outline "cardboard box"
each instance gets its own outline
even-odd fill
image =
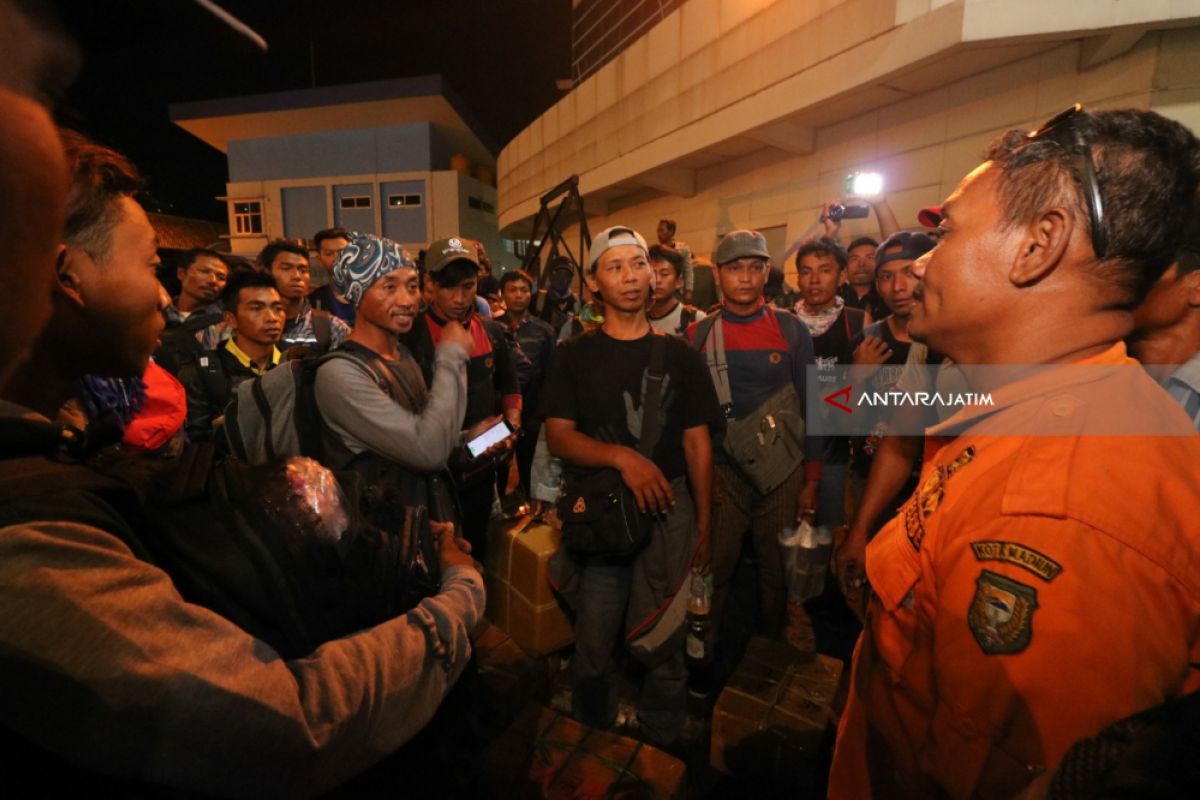
[[[550,798],[557,800],[587,800],[592,798],[663,799],[684,797],[686,767],[682,762],[646,744],[608,732],[595,730],[559,712],[535,704],[525,708],[513,726],[485,750],[483,760],[487,785],[497,797]]]
[[[472,688],[477,688],[477,705],[478,717],[485,727],[495,734],[506,728],[531,700],[548,695],[554,667],[547,661],[535,660],[525,653],[509,635],[485,619],[472,634],[472,660],[477,681],[473,682]]]
[[[713,768],[729,774],[764,782],[781,784],[810,777],[832,719],[830,707],[842,673],[842,661],[818,654],[813,659],[787,644],[757,636],[752,638],[743,659],[720,695],[713,714],[710,762]]]
[[[561,649],[574,641],[572,624],[556,597],[547,577],[547,564],[561,544],[561,532],[542,521],[527,517],[497,521],[489,530],[488,555],[485,579],[488,594],[487,617],[514,638],[519,646],[532,656],[537,657]]]

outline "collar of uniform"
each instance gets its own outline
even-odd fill
[[[942,422],[925,430],[927,436],[955,436],[984,418],[1056,391],[1102,379],[1109,371],[1047,370],[1003,386],[990,392],[992,404],[966,407]],[[1119,341],[1106,350],[1094,356],[1059,366],[1108,366],[1117,367],[1135,363],[1128,357],[1124,343]],[[970,365],[961,367],[969,377]]]
[[[749,322],[763,315],[768,306],[764,297],[760,297],[756,308],[747,314],[739,314],[733,311],[722,300],[721,309],[721,315],[726,319],[735,322]]]
[[[251,357],[247,354],[236,344],[235,340],[232,337],[225,342],[225,349],[244,367],[259,372],[265,372],[265,370],[259,370],[253,363]],[[281,354],[277,347],[272,346],[271,365],[274,366],[278,364],[281,359]]]
[[[1072,483],[1062,477],[1069,475],[1079,442],[1085,414],[1075,413],[1086,401],[1080,398],[1087,393],[1069,391],[1112,375],[1112,370],[1055,370],[1051,369],[1012,383],[990,392],[994,405],[967,407],[944,422],[926,430],[927,437],[958,436],[961,446],[948,445],[939,452],[935,469],[947,458],[953,459],[968,445],[981,448],[998,439],[1016,443],[1011,470],[1007,477],[1000,509],[1002,515],[1037,514],[1058,517],[1066,517],[1070,508]],[[1029,411],[1036,414],[1039,435],[982,435],[976,440],[971,434],[981,422],[1031,403],[1040,403]],[[1074,362],[1070,366],[1109,366],[1115,368],[1136,363],[1127,357],[1124,343],[1118,342],[1102,353]]]

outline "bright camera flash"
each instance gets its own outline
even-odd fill
[[[851,175],[848,181],[850,195],[862,197],[872,197],[881,194],[883,190],[883,178],[881,174],[876,172],[862,172]]]

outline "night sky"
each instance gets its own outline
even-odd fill
[[[82,49],[83,68],[59,108],[59,120],[129,155],[150,179],[148,210],[225,221],[224,205],[212,198],[224,194],[225,156],[169,122],[169,103],[311,87],[331,85],[441,72],[500,148],[561,96],[554,81],[570,75],[570,0],[293,0],[217,0],[219,4],[265,37],[271,49],[265,54],[190,0],[126,0],[100,3],[59,2],[63,24]]]

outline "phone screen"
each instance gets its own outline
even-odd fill
[[[468,443],[468,449],[473,457],[478,457],[490,447],[511,435],[511,431],[505,420],[501,420]]]

